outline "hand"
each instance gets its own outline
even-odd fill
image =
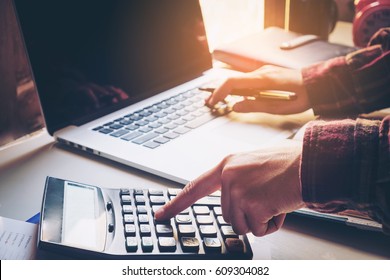
[[[240,76],[228,78],[225,82],[220,85],[206,101],[206,104],[211,107],[215,106],[219,102],[225,99],[233,89],[239,89],[252,88],[260,90],[277,90],[295,92],[297,97],[294,101],[273,100],[267,99],[255,100],[245,99],[242,101],[236,103],[233,107],[233,111],[240,112],[262,112],[276,114],[290,114],[299,113],[308,110],[310,107],[309,101],[300,70],[289,69],[275,66],[268,65],[260,68],[252,72],[244,74]]]
[[[288,146],[232,155],[225,158],[222,162],[187,185],[177,196],[158,211],[155,216],[157,220],[164,220],[174,216],[191,205],[199,199],[221,188],[221,203],[223,216],[226,222],[231,223],[236,233],[244,234],[250,231],[257,236],[262,236],[278,230],[283,224],[286,213],[296,210],[304,206],[302,199],[299,172],[301,149],[301,144],[292,143]]]

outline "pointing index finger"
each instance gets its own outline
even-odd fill
[[[190,206],[198,200],[203,197],[214,192],[215,191],[220,188],[220,179],[221,169],[220,164],[214,168],[206,172],[202,175],[196,179],[187,184],[179,194],[173,199],[166,204],[155,213],[156,220],[163,220],[171,218]]]

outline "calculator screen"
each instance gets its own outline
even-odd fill
[[[105,236],[105,212],[100,211],[99,206],[99,200],[97,188],[90,186],[65,182],[64,187],[63,215],[62,226],[62,238],[61,243],[93,250],[100,251],[104,250]]]

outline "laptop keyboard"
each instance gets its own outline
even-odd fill
[[[129,257],[134,256],[152,257],[153,255],[161,257],[187,258],[191,259],[200,258],[219,258],[248,259],[252,258],[252,251],[246,236],[236,234],[229,223],[224,221],[220,205],[220,192],[215,193],[200,200],[170,220],[164,221],[156,221],[153,214],[168,201],[177,195],[182,190],[176,189],[161,190],[153,189],[121,189],[119,193],[122,209],[122,216],[125,242],[124,246]]]
[[[210,109],[204,105],[204,101],[209,94],[196,88],[177,95],[137,111],[113,120],[97,127],[93,128],[94,131],[116,138],[153,149],[171,141],[188,132],[208,122],[217,116]]]

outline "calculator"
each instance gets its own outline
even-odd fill
[[[38,249],[57,253],[71,258],[84,259],[252,259],[253,255],[247,236],[236,234],[230,224],[224,221],[220,204],[220,193],[215,193],[199,200],[194,204],[171,219],[163,221],[154,220],[154,213],[168,201],[177,195],[182,189],[128,188],[105,188],[51,177],[47,177],[45,184],[38,237]]]

